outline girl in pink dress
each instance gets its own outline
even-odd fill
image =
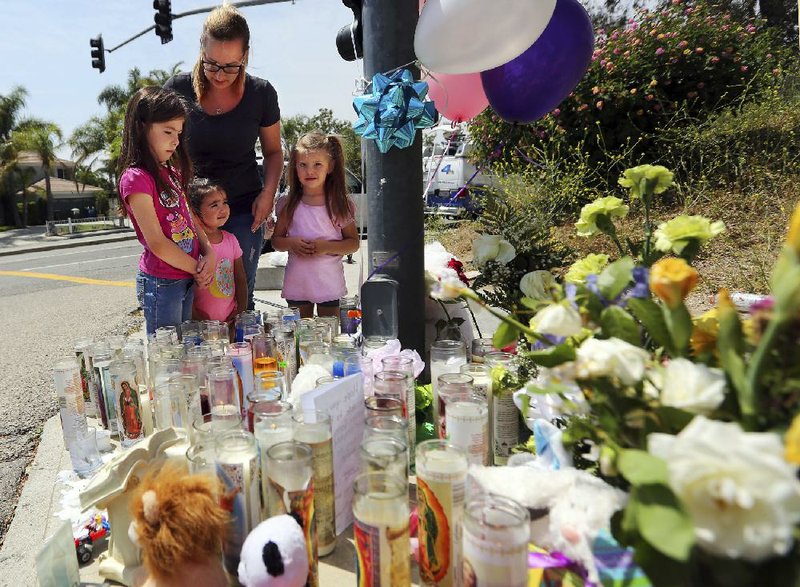
[[[347,294],[341,256],[353,253],[358,250],[359,240],[355,222],[355,207],[347,195],[343,149],[340,140],[335,136],[312,131],[301,138],[291,152],[288,167],[289,195],[278,201],[276,207],[278,218],[272,240],[273,249],[288,252],[288,262],[286,267],[282,296],[288,304],[299,308],[301,317],[312,317],[315,303],[318,316],[338,316],[340,298]]]

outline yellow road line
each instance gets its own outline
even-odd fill
[[[135,287],[135,281],[119,281],[96,279],[82,277],[59,275],[55,274],[17,271],[12,271],[0,270],[0,276],[28,277],[33,278],[72,282],[81,284],[114,286],[123,287]]]

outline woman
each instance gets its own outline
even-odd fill
[[[263,225],[272,212],[276,190],[284,166],[280,138],[280,114],[276,92],[268,81],[248,75],[245,71],[250,47],[249,27],[243,15],[233,6],[224,5],[211,12],[204,24],[200,42],[200,56],[191,74],[184,73],[173,76],[164,84],[183,95],[193,105],[185,130],[185,138],[197,175],[222,185],[228,195],[231,212],[230,218],[222,228],[235,235],[243,252],[242,256],[248,285],[248,308],[252,309],[256,270],[263,243]],[[263,183],[258,168],[255,148],[256,140],[260,142],[263,155]]]

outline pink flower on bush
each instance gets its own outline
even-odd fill
[[[687,41],[683,40],[678,43],[678,48],[682,48],[680,49],[687,47],[689,43]]]
[[[601,59],[603,60],[600,60],[600,65],[601,67],[605,67],[607,62],[605,59]]]
[[[769,52],[766,56],[767,59],[772,59],[773,57],[774,56],[770,53]]]
[[[556,117],[560,115],[561,111],[559,108],[557,108],[553,110],[552,113],[553,116]]]
[[[649,101],[655,100],[654,99],[654,95],[652,94],[647,94],[646,96],[646,100]]]
[[[602,110],[604,105],[604,103],[602,100],[598,100],[595,105],[598,110]]]
[[[626,50],[623,54],[624,57],[629,57],[631,52]]]
[[[600,93],[601,89],[600,90],[599,86],[594,86],[592,89],[592,94],[595,95],[599,93]]]
[[[722,31],[726,31],[730,29],[730,25],[726,24],[727,25],[723,25],[721,28]]]
[[[660,47],[658,47],[655,52],[656,56],[659,56],[664,54],[665,52],[664,48]]]
[[[711,63],[714,64],[718,63],[720,60],[720,58],[715,56],[712,56],[710,60]]]
[[[704,48],[702,47],[698,47],[695,49],[695,53],[700,54],[704,53]]]
[[[611,52],[615,55],[619,55],[621,53],[621,49],[617,48],[616,48]]]
[[[745,65],[744,65],[740,67],[740,71],[743,73],[747,72],[749,68]]]
[[[776,68],[772,70],[772,74],[773,76],[777,76],[780,75],[780,69],[778,68]]]
[[[755,33],[757,29],[754,25],[751,24],[747,26],[745,30],[749,33]]]

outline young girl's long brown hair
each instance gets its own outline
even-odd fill
[[[326,151],[333,162],[333,168],[325,178],[325,203],[329,217],[334,221],[343,224],[353,218],[353,210],[350,205],[347,194],[344,153],[341,139],[334,135],[327,135],[320,131],[313,131],[302,136],[291,151],[288,164],[288,180],[289,188],[288,201],[286,206],[287,218],[290,225],[295,210],[302,197],[302,186],[296,168],[297,154],[313,151]]]
[[[166,189],[160,170],[161,166],[152,153],[147,137],[150,126],[154,123],[161,123],[179,119],[187,119],[187,106],[183,99],[174,91],[154,86],[139,89],[130,100],[127,107],[122,140],[122,146],[118,166],[119,177],[128,167],[137,167],[146,170],[154,179],[158,194]],[[185,143],[181,140],[168,163],[170,169],[177,169],[180,174],[180,185],[185,195],[193,173],[191,161]]]

